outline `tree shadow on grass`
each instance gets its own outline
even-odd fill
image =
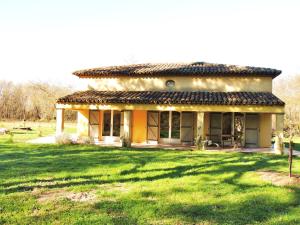
[[[222,183],[230,185],[235,193],[244,192],[260,186],[254,183],[240,183],[240,179],[245,173],[258,170],[267,170],[286,164],[282,157],[257,154],[230,153],[224,154],[202,152],[194,153],[169,150],[145,150],[110,148],[83,146],[79,149],[75,146],[62,146],[62,150],[56,146],[33,147],[29,150],[22,150],[22,146],[15,147],[16,155],[12,155],[13,149],[5,149],[1,154],[3,160],[0,164],[0,168],[4,168],[0,173],[9,178],[13,175],[21,180],[4,182],[0,186],[2,193],[12,193],[30,191],[36,188],[44,188],[51,189],[119,183],[131,183],[159,181],[165,179],[179,179],[187,177],[195,177],[200,178],[203,174],[218,180]],[[114,213],[118,215],[114,221],[118,222],[123,221],[141,223],[145,222],[149,217],[155,220],[155,216],[161,219],[174,219],[190,223],[199,223],[207,221],[220,224],[247,224],[267,222],[272,217],[286,214],[290,208],[298,207],[300,203],[300,196],[299,189],[290,187],[293,192],[293,201],[283,202],[267,194],[260,194],[239,202],[232,201],[224,202],[187,203],[169,202],[163,202],[163,198],[156,200],[143,199],[154,193],[141,193],[142,198],[122,198],[116,201],[102,201],[96,204],[95,208],[103,211],[110,215]],[[125,166],[120,171],[109,173],[83,174],[86,170],[97,167],[108,169]],[[164,194],[172,194],[176,192],[185,193],[190,190],[178,189],[170,187],[169,192]],[[54,177],[42,179],[38,176],[44,173],[53,174]],[[71,174],[63,177],[55,177],[56,173],[63,171]],[[223,174],[229,175],[222,178]],[[23,178],[25,173],[27,179]],[[20,166],[16,170],[12,169]]]
[[[16,177],[21,176],[37,176],[42,173],[77,172],[82,172],[90,168],[93,168],[99,166],[111,166],[133,164],[138,165],[148,163],[154,161],[159,163],[165,160],[172,161],[181,160],[179,152],[175,152],[171,150],[166,151],[142,150],[131,149],[129,150],[110,147],[111,148],[92,146],[68,146],[46,145],[39,146],[35,145],[3,145],[5,146],[0,153],[0,166],[2,178],[11,178],[11,171],[15,173]],[[172,154],[170,158],[170,153]]]
[[[247,224],[262,223],[267,221],[273,217],[279,215],[284,215],[289,212],[289,208],[295,204],[299,205],[299,198],[300,194],[298,189],[295,195],[293,203],[285,203],[268,195],[262,194],[256,196],[252,196],[246,199],[241,202],[222,202],[215,204],[189,204],[185,205],[179,204],[170,204],[166,214],[170,216],[175,214],[184,220],[194,223],[198,223],[204,220],[211,221],[218,224]]]
[[[243,155],[238,153],[233,155],[228,155],[224,154],[220,156],[216,155],[217,159],[211,159],[212,156],[198,155],[200,162],[194,160],[192,165],[180,164],[179,166],[178,163],[174,165],[166,166],[159,168],[143,169],[144,166],[151,161],[163,163],[165,161],[155,155],[145,156],[144,154],[126,153],[109,154],[107,158],[102,156],[101,160],[93,161],[95,157],[89,158],[90,162],[86,159],[86,163],[80,164],[77,160],[83,160],[84,158],[70,160],[66,162],[58,160],[55,165],[63,164],[65,169],[70,165],[76,164],[78,167],[75,171],[86,169],[87,165],[90,167],[109,165],[132,165],[132,168],[122,170],[118,173],[112,174],[106,174],[78,175],[46,179],[30,179],[23,181],[17,181],[2,183],[4,193],[12,193],[16,192],[29,191],[35,188],[46,188],[50,189],[90,185],[98,185],[116,183],[155,181],[163,179],[176,179],[188,176],[199,176],[203,174],[212,176],[221,175],[225,173],[229,173],[234,175],[221,181],[235,186],[246,188],[252,187],[248,184],[237,184],[237,180],[246,172],[256,170],[267,169],[279,163],[277,162],[271,162],[269,157]],[[177,154],[173,157],[168,157],[169,162],[177,162]],[[33,168],[37,168],[35,163],[30,161],[26,163]],[[243,164],[243,162],[253,162],[253,165]],[[110,159],[115,156],[119,156],[115,159]],[[47,172],[51,171],[48,166]],[[40,173],[42,169],[37,169]],[[105,175],[105,179],[101,178]],[[146,173],[150,175],[145,176]]]
[[[209,153],[192,153],[172,150],[146,149],[142,150],[134,149],[123,149],[111,147],[85,146],[34,145],[29,145],[30,150],[24,150],[24,146],[4,145],[6,148],[0,155],[1,159],[5,159],[0,163],[1,172],[4,178],[6,174],[10,178],[12,173],[4,173],[14,171],[16,177],[25,175],[29,177],[37,176],[46,172],[55,174],[57,172],[79,173],[85,171],[90,168],[101,167],[108,167],[131,166],[131,168],[121,170],[119,174],[114,174],[120,177],[112,182],[132,180],[132,181],[149,180],[155,180],[169,178],[176,178],[204,173],[218,174],[229,172],[235,172],[235,177],[231,179],[237,179],[245,172],[253,170],[266,169],[283,163],[279,156],[269,156],[258,154],[242,154],[244,153],[226,154],[223,153],[210,155]],[[99,177],[111,174],[98,174],[92,175],[67,176],[67,178],[52,178],[53,181],[79,179],[93,179],[93,177]],[[143,167],[152,162],[162,165],[166,162],[171,163],[171,165],[158,168],[145,169]],[[162,174],[143,178],[135,177],[135,175],[147,172],[162,172]],[[12,182],[5,182],[5,187],[18,184],[17,180]],[[24,182],[39,182],[39,179],[28,179]],[[211,172],[202,171],[204,168],[209,169],[211,168]],[[123,176],[129,175],[132,177],[124,180]],[[249,162],[253,162],[253,165],[248,165]],[[191,161],[184,162],[186,159]]]
[[[142,198],[144,199],[123,198],[116,201],[101,201],[95,204],[94,207],[102,212],[110,214],[126,215],[126,218],[132,221],[136,221],[139,225],[147,221],[150,225],[154,221],[158,221],[173,220],[173,224],[232,224],[236,225],[251,224],[261,224],[275,217],[286,215],[292,207],[299,206],[300,202],[299,198],[300,194],[299,189],[296,189],[294,195],[294,202],[282,202],[280,199],[264,194],[249,197],[240,201],[223,201],[210,203],[209,201],[200,204],[198,203],[188,203],[164,202],[153,200]],[[293,224],[297,224],[297,221],[300,222],[300,217],[297,217]]]

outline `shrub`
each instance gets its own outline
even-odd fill
[[[43,133],[40,125],[39,124],[38,131],[38,136],[41,137],[43,136]]]
[[[92,137],[84,136],[80,136],[77,138],[77,142],[75,143],[82,144],[93,144],[95,143],[93,138]]]
[[[121,146],[124,147],[131,147],[131,145],[130,141],[126,140],[127,139],[123,136],[120,136]]]
[[[55,139],[57,144],[72,144],[74,143],[70,135],[63,133],[61,134],[56,136]]]
[[[9,130],[7,128],[0,128],[0,135],[8,134],[9,132]],[[0,126],[1,127],[1,124]]]
[[[195,139],[195,143],[197,151],[198,150],[205,150],[205,143],[202,138],[202,136],[197,136]]]
[[[8,143],[14,143],[14,133],[10,131],[8,132],[9,136]]]

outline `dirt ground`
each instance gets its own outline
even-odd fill
[[[263,180],[266,181],[270,182],[274,185],[279,186],[286,186],[295,185],[300,186],[300,177],[298,176],[288,177],[290,176],[286,173],[277,172],[269,171],[261,171],[259,172],[258,172]]]
[[[44,202],[55,201],[63,199],[67,199],[76,202],[93,202],[95,199],[96,201],[96,195],[94,191],[88,192],[71,192],[64,190],[54,190],[43,192],[39,192],[38,190],[34,190],[33,193],[37,198],[38,202],[42,203]]]

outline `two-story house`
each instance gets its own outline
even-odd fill
[[[250,147],[270,147],[272,135],[272,117],[276,125],[275,129],[282,130],[284,109],[284,102],[272,94],[272,80],[282,72],[279,70],[266,68],[194,62],[195,63],[161,64],[143,64],[107,67],[80,70],[72,73],[87,82],[87,89],[58,99],[56,106],[57,110],[57,134],[63,132],[63,121],[64,110],[76,110],[78,114],[78,125],[77,132],[79,136],[89,136],[102,143],[118,142],[122,139],[129,147],[131,143],[168,144],[193,144],[196,136],[224,146],[231,145],[238,139],[243,146]]]

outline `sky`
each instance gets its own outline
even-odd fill
[[[191,62],[200,61],[216,63],[269,67],[283,70],[283,77],[300,74],[300,0],[294,0],[188,0],[57,0],[0,0],[0,80],[10,80],[15,82],[38,81],[62,84],[79,88],[81,81],[71,73],[80,69],[105,66],[142,63]]]

